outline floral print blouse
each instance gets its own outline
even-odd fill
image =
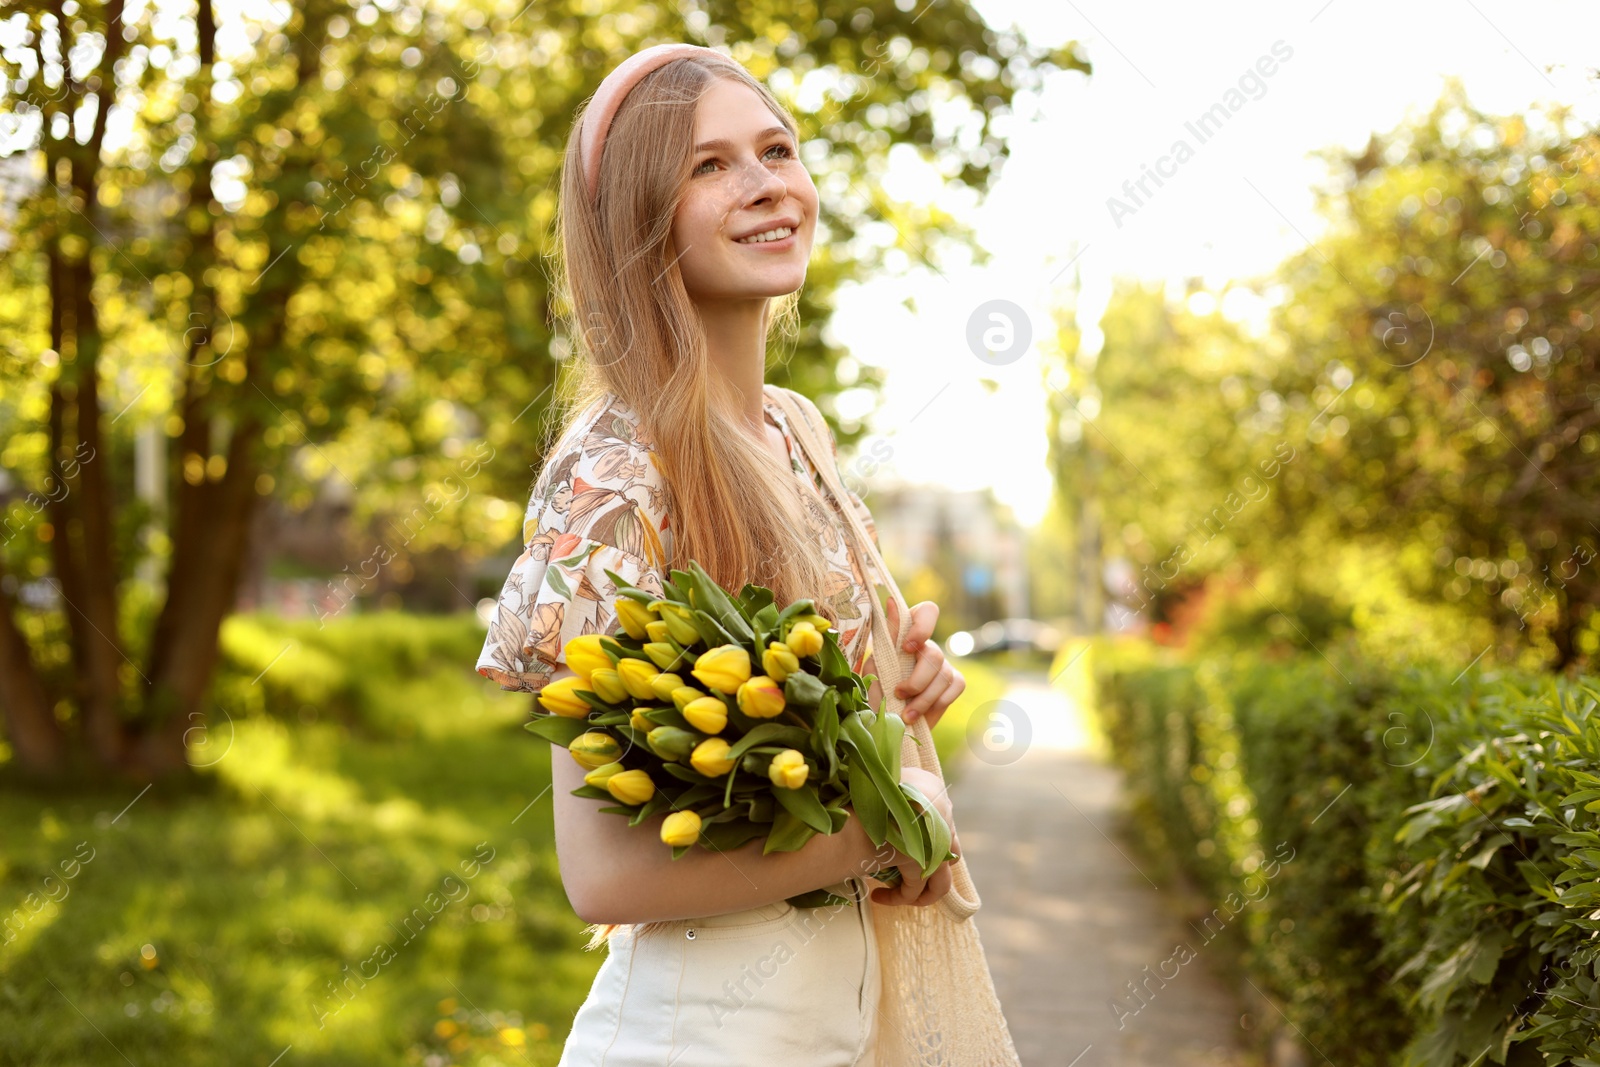
[[[610,393],[595,404],[554,447],[533,488],[524,523],[524,550],[514,563],[501,592],[475,670],[507,690],[537,693],[548,683],[571,673],[565,662],[564,645],[575,636],[616,631],[615,586],[604,572],[609,569],[639,588],[661,595],[672,550],[673,532],[665,480],[655,463],[655,450],[636,413],[620,397]],[[854,670],[862,674],[871,651],[870,590],[849,550],[842,517],[826,502],[822,479],[803,452],[772,392],[782,387],[764,385],[766,418],[783,433],[794,474],[811,491],[801,493],[820,531],[819,547],[830,566],[831,583],[824,593],[837,612],[841,647]],[[863,500],[847,486],[848,498],[876,545],[877,528]]]

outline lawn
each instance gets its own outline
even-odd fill
[[[523,731],[530,698],[502,692],[470,671],[482,636],[474,618],[379,614],[334,620],[326,628],[259,617],[235,617],[224,630],[225,669],[216,689],[222,714],[190,743],[197,774],[188,782],[77,783],[52,791],[22,788],[0,763],[0,1063],[31,1065],[334,1065],[371,1064],[552,1065],[604,952],[584,952],[585,930],[565,899],[555,858],[549,786],[551,748]],[[934,732],[941,754],[959,760],[961,725],[972,707],[997,696],[998,679],[977,664],[962,664],[970,688]]]

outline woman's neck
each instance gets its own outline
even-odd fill
[[[752,434],[764,436],[764,383],[766,348],[766,318],[768,299],[744,300],[697,304],[706,341],[708,357],[713,367],[731,383],[741,398],[740,409]]]

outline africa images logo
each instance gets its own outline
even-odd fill
[[[1252,68],[1246,70],[1222,96],[1221,100],[1183,126],[1200,146],[1213,138],[1233,116],[1242,110],[1249,101],[1262,99],[1268,89],[1267,79],[1277,72],[1279,63],[1286,63],[1294,54],[1292,47],[1280,39],[1270,46],[1270,55],[1261,55]],[[1123,182],[1122,188],[1127,200],[1112,196],[1107,198],[1107,207],[1112,219],[1120,230],[1125,217],[1135,214],[1155,193],[1146,185],[1152,181],[1158,189],[1164,185],[1163,179],[1176,176],[1178,166],[1195,157],[1196,147],[1180,136],[1171,146],[1169,153],[1158,158],[1153,166],[1142,164],[1140,177]]]

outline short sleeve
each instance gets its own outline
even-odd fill
[[[552,455],[533,491],[524,525],[525,542],[498,596],[475,671],[507,690],[535,693],[567,672],[563,648],[570,639],[589,633],[612,634],[617,629],[616,586],[605,572],[611,571],[631,585],[661,596],[668,552],[664,537],[670,538],[661,479],[648,444],[640,440],[632,416],[609,411]]]

